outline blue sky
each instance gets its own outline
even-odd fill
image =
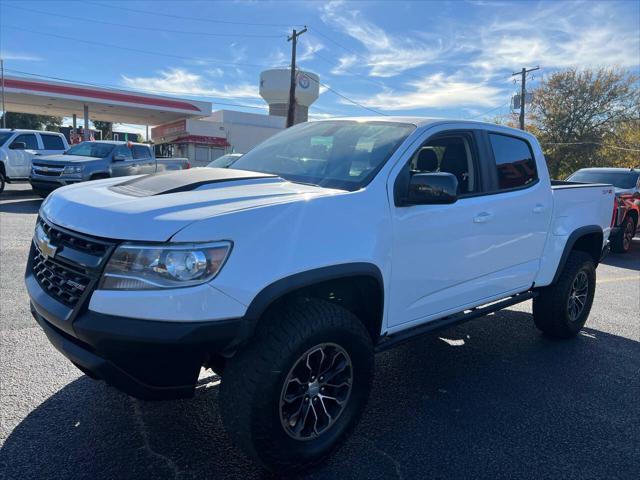
[[[303,68],[318,73],[322,82],[357,103],[382,113],[485,119],[509,112],[508,101],[517,88],[510,74],[524,66],[542,66],[531,82],[532,86],[554,70],[570,67],[622,66],[638,70],[640,63],[640,1],[513,2],[485,0],[470,1],[378,2],[167,1],[52,1],[0,0],[0,51],[9,74],[23,72],[115,87],[199,98],[214,102],[214,109],[231,108],[263,113],[265,104],[258,94],[258,75],[267,67],[288,65],[291,47],[285,38],[293,26],[308,25],[310,30],[300,37],[298,63]],[[369,111],[323,88],[319,99],[311,108],[312,117],[320,118],[331,115],[371,115]],[[220,103],[238,104],[259,108],[229,107]]]

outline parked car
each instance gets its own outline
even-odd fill
[[[30,174],[32,158],[38,155],[46,155],[65,152],[69,147],[67,140],[61,133],[19,129],[0,129],[0,193],[5,189],[5,183],[26,182]]]
[[[212,168],[228,168],[240,158],[242,157],[242,154],[233,153],[231,154],[226,154],[219,157],[208,164],[207,167]]]
[[[640,210],[640,169],[634,168],[584,168],[573,173],[567,180],[574,182],[584,182],[591,183],[596,182],[613,184],[615,188],[616,202],[616,207],[614,211],[613,228],[611,234],[611,249],[618,253],[627,253],[631,247],[632,240],[636,233],[639,226]]]
[[[73,146],[67,151],[62,154],[39,157],[33,161],[31,172],[29,180],[34,191],[43,196],[59,187],[96,179],[154,173],[166,170],[176,170],[189,168],[188,159],[168,159],[156,160],[153,149],[150,145],[138,143],[114,141],[87,141]]]
[[[273,470],[284,471],[319,461],[347,434],[364,408],[372,381],[375,354],[427,333],[532,299],[534,324],[549,337],[575,337],[587,320],[596,289],[596,267],[607,250],[614,193],[612,185],[551,185],[542,149],[532,134],[494,124],[398,117],[329,120],[299,124],[270,138],[235,162],[232,169],[200,169],[69,186],[52,193],[41,206],[25,276],[33,315],[53,344],[88,376],[101,379],[131,395],[149,400],[193,396],[202,365],[221,374],[220,409],[228,434],[258,462]]]

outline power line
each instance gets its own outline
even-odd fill
[[[90,44],[110,48],[130,51],[140,53],[178,59],[195,62],[204,62],[210,64],[214,64],[240,66],[248,67],[273,68],[273,65],[243,63],[237,62],[233,62],[215,59],[201,59],[162,52],[159,52],[128,47],[72,37],[65,36],[47,32],[37,31],[11,25],[4,24],[3,27],[35,34],[58,38],[70,41]]]
[[[635,149],[623,147],[619,147],[605,144],[600,142],[547,142],[542,145],[594,145],[603,146],[614,149],[635,152],[640,152],[640,149]]]
[[[280,27],[284,27],[288,28],[294,26],[303,26],[299,24],[261,23],[257,22],[247,22],[213,19],[208,18],[184,16],[173,14],[169,14],[153,11],[149,11],[100,3],[100,2],[85,1],[84,3],[106,8],[114,9],[120,11],[126,11],[151,15],[166,17],[173,19],[179,19],[212,23],[223,24],[249,26]]]
[[[511,102],[507,102],[503,104],[491,109],[471,117],[467,117],[468,120],[472,120],[481,117],[506,106]]]
[[[285,36],[284,34],[275,35],[236,33],[221,33],[199,32],[180,30],[175,30],[163,28],[156,28],[143,25],[129,25],[95,19],[90,19],[79,17],[43,11],[10,4],[5,4],[10,8],[31,12],[44,15],[70,19],[90,23],[95,23],[112,26],[151,31],[167,33],[183,34],[203,36],[222,37],[232,37],[236,38],[240,36],[252,38],[281,38]]]
[[[357,101],[350,98],[334,89],[323,83],[309,76],[310,79],[317,82],[321,86],[325,88],[329,91],[351,103],[364,109],[372,112],[382,116],[388,116],[388,114],[379,111],[372,108],[368,107]]]

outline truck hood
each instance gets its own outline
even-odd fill
[[[263,207],[274,204],[309,201],[316,197],[346,193],[343,191],[289,182],[279,177],[262,173],[225,169],[200,168],[150,175],[100,180],[61,188],[50,194],[42,205],[40,214],[56,225],[75,231],[104,238],[139,241],[167,241],[180,230],[193,222],[246,209]]]
[[[102,160],[97,157],[84,156],[70,155],[58,154],[53,155],[37,156],[33,159],[39,161],[43,161],[47,162],[50,161],[54,163],[66,163],[64,164]]]

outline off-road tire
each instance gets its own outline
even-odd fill
[[[252,458],[266,468],[275,472],[288,472],[310,466],[325,458],[345,437],[358,420],[367,402],[373,376],[373,349],[371,337],[359,319],[340,306],[318,299],[299,298],[291,301],[267,314],[259,323],[252,341],[227,362],[222,378],[219,401],[223,422],[230,437]],[[325,432],[313,439],[299,440],[290,436],[281,422],[280,401],[284,382],[298,359],[315,346],[329,342],[338,345],[348,353],[353,367],[353,377],[350,394],[342,412]]]
[[[558,338],[570,338],[578,334],[587,320],[592,304],[595,292],[596,278],[595,266],[592,257],[583,251],[574,251],[570,254],[556,283],[550,286],[542,288],[538,291],[538,296],[533,299],[533,316],[536,327],[548,336]],[[584,305],[575,319],[571,319],[568,307],[576,279],[582,274],[586,275],[588,282]]]
[[[622,224],[618,233],[611,240],[611,250],[616,253],[626,253],[629,251],[631,244],[631,240],[635,233],[636,226],[633,218],[629,215],[627,215]]]

